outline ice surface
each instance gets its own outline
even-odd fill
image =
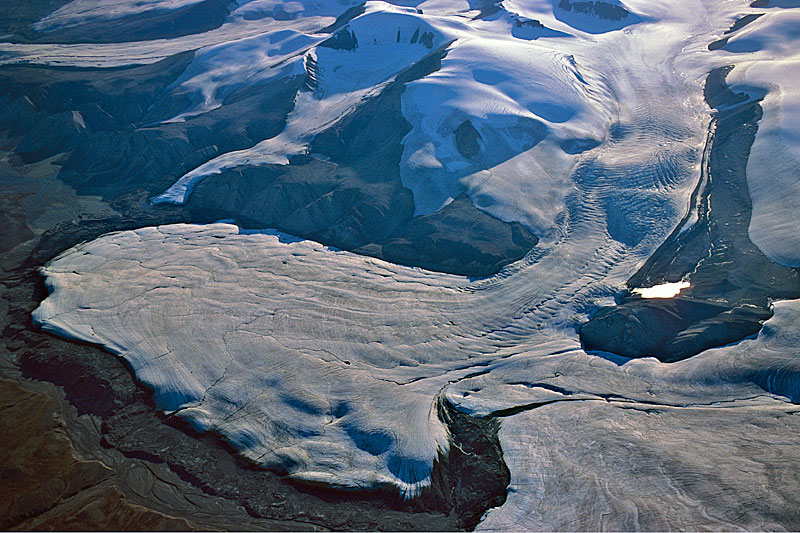
[[[423,215],[435,212],[466,189],[478,207],[505,220],[516,220],[538,230],[551,226],[556,213],[551,206],[559,204],[567,187],[567,177],[579,155],[564,153],[557,142],[573,139],[593,139],[597,145],[602,140],[615,112],[615,105],[601,84],[594,85],[585,78],[567,54],[513,38],[494,38],[496,24],[489,24],[480,37],[457,41],[443,61],[440,71],[410,84],[403,96],[403,114],[414,126],[405,139],[401,176],[405,186],[412,190],[417,214]],[[477,133],[479,150],[473,154],[459,150],[457,129],[467,122]],[[539,152],[534,148],[544,141],[545,145]],[[515,158],[515,164],[503,165]],[[420,160],[421,152],[428,155]]]
[[[226,96],[245,86],[255,86],[272,80],[304,74],[302,58],[305,52],[315,44],[323,40],[325,36],[311,36],[295,30],[286,29],[257,35],[204,48],[197,52],[191,64],[169,89],[181,88],[194,103],[190,108],[165,122],[185,120],[220,107]]]
[[[241,2],[241,6],[233,10],[221,27],[206,32],[168,39],[156,39],[147,41],[98,44],[24,44],[0,43],[0,64],[43,64],[56,66],[95,67],[105,68],[154,63],[177,53],[211,47],[250,37],[263,35],[276,31],[297,31],[310,36],[334,22],[336,17],[344,10],[358,3],[354,0],[350,3],[333,0],[320,0],[316,2],[303,2],[304,9],[288,20],[272,18],[273,12],[256,15],[247,11],[249,3]],[[151,9],[150,4],[131,0],[118,0],[124,10]],[[99,12],[113,18],[114,13],[105,8],[107,2],[98,2]],[[287,4],[296,4],[271,1],[269,5],[273,11]],[[169,5],[170,0],[160,0],[157,5]],[[241,57],[230,57],[231,62],[242,61]],[[219,66],[219,62],[210,62],[210,69]],[[235,53],[242,51],[234,45],[230,50]],[[252,4],[264,6],[262,2],[256,0]],[[256,63],[255,73],[260,70]]]
[[[321,46],[315,48],[305,57],[297,57],[297,51],[291,47],[289,53],[295,60],[281,66],[285,73],[296,75],[307,70],[313,81],[313,90],[301,90],[296,94],[294,110],[289,116],[284,130],[275,137],[267,139],[248,149],[224,154],[187,173],[166,191],[152,199],[154,203],[184,203],[193,187],[202,179],[230,168],[246,165],[287,164],[290,156],[305,153],[311,139],[350,112],[361,101],[376,95],[400,72],[429,54],[433,48],[441,46],[445,37],[417,17],[415,9],[391,6],[382,2],[373,2],[367,12],[349,23],[340,33],[354,35],[359,45],[353,49],[344,49]],[[201,65],[196,68],[203,73],[190,82],[201,85],[203,93],[209,93],[215,90],[206,80],[225,79],[224,72],[228,67],[228,58],[234,57],[233,69],[238,69],[240,79],[246,78],[250,84],[255,77],[265,78],[261,65],[252,63],[252,53],[246,49],[241,53],[231,53],[226,49],[220,52],[220,66],[208,70]],[[295,41],[307,49],[307,41],[299,37]],[[429,40],[422,42],[419,35],[430,35]],[[201,105],[208,107],[208,97]],[[320,37],[313,37],[315,42],[321,41]]]
[[[390,484],[411,495],[428,483],[434,457],[446,441],[435,413],[436,397],[449,384],[517,354],[524,354],[549,331],[564,343],[577,344],[577,327],[593,307],[608,300],[677,223],[695,177],[705,130],[698,82],[693,107],[687,105],[688,91],[665,91],[662,81],[648,72],[637,78],[629,108],[619,114],[628,134],[607,144],[605,150],[587,152],[562,202],[564,212],[531,256],[499,277],[472,283],[463,278],[434,274],[325,249],[312,243],[285,244],[270,234],[238,235],[235,226],[180,226],[114,234],[74,249],[52,263],[45,272],[55,290],[36,314],[36,318],[52,330],[102,344],[129,359],[139,378],[155,388],[160,408],[178,411],[201,428],[216,428],[246,455],[266,465],[281,465],[299,477],[346,485]],[[629,227],[610,228],[610,219],[623,211],[638,233],[629,236]],[[339,404],[348,404],[355,414],[335,430]],[[620,190],[639,193],[642,200],[630,205]],[[658,93],[660,106],[642,105]],[[670,216],[651,216],[654,206]]]
[[[725,54],[730,62],[737,65],[730,76],[733,89],[746,91],[756,97],[764,97],[762,104],[764,111],[747,166],[748,182],[753,203],[753,211],[749,232],[751,240],[771,259],[786,266],[800,266],[800,234],[797,230],[797,215],[800,211],[800,123],[797,119],[800,114],[800,12],[788,9],[771,11],[733,35],[720,53]]]
[[[174,86],[190,97],[192,104],[170,120],[184,120],[217,108],[227,94],[241,87],[308,73],[314,91],[300,91],[284,131],[248,149],[227,153],[188,172],[154,202],[183,203],[199,180],[233,167],[288,163],[289,157],[305,152],[313,136],[334,124],[361,101],[379,94],[394,76],[440,46],[450,43],[440,70],[408,85],[402,96],[402,110],[412,129],[404,140],[400,173],[403,184],[412,191],[417,215],[433,213],[465,191],[478,208],[505,221],[519,221],[542,237],[553,229],[573,186],[569,176],[586,153],[605,150],[612,124],[626,122],[619,100],[643,101],[639,95],[666,85],[682,90],[686,80],[675,80],[673,70],[663,68],[664,51],[673,46],[673,55],[692,44],[686,41],[690,25],[697,45],[715,26],[682,19],[671,8],[652,1],[626,7],[625,31],[586,32],[570,22],[573,16],[602,25],[608,21],[593,11],[548,0],[510,1],[502,4],[498,13],[484,17],[470,3],[454,0],[432,0],[412,6],[368,1],[365,12],[339,29],[338,35],[352,35],[357,45],[348,48],[319,45],[327,34],[312,33],[348,6],[330,2],[241,2],[222,27],[205,34],[164,41],[117,45],[5,45],[8,62],[37,62],[74,65],[116,65],[161,59],[166,54],[200,46],[197,56]],[[654,144],[626,154],[631,168],[656,156],[662,147]],[[699,67],[687,80],[696,89],[703,72]],[[652,211],[657,217],[677,207],[671,204]],[[729,14],[714,15],[728,23]],[[639,195],[657,191],[634,191]]]
[[[712,529],[782,529],[782,521],[794,513],[797,483],[789,475],[800,442],[790,437],[798,431],[796,404],[788,403],[787,396],[797,402],[798,365],[794,354],[800,344],[800,301],[776,302],[774,314],[757,338],[707,352],[678,363],[664,364],[652,359],[632,360],[622,366],[583,354],[576,346],[553,360],[507,362],[483,380],[448,391],[453,399],[468,393],[463,401],[479,410],[506,408],[510,405],[532,405],[531,409],[503,419],[500,436],[512,478],[507,501],[502,507],[490,510],[478,530],[533,530],[662,530],[695,529],[701,524]],[[544,345],[541,353],[554,352],[558,344]]]
[[[597,306],[606,304],[681,220],[696,182],[709,120],[701,85],[710,68],[734,63],[734,87],[764,97],[764,113],[747,171],[754,203],[750,237],[769,257],[797,265],[798,172],[796,16],[792,10],[775,10],[731,35],[727,46],[712,52],[706,48],[742,14],[759,11],[738,0],[630,0],[624,4],[632,19],[592,24],[591,14],[570,12],[551,0],[507,0],[488,17],[467,2],[431,0],[408,7],[370,1],[364,14],[349,22],[341,42],[359,46],[324,47],[315,33],[347,7],[257,1],[243,6],[217,31],[163,42],[107,45],[2,45],[6,62],[113,65],[153,61],[167,53],[203,47],[177,84],[193,95],[192,104],[176,120],[214,109],[234,87],[313,70],[313,86],[298,93],[284,132],[247,150],[226,154],[190,172],[159,199],[182,203],[198,178],[238,165],[282,164],[364,98],[378,94],[402,70],[439,46],[449,45],[440,70],[406,86],[401,108],[412,129],[405,139],[400,176],[413,193],[418,214],[434,211],[464,191],[485,212],[532,227],[543,239],[529,256],[487,280],[473,280],[389,264],[272,232],[245,232],[230,224],[168,226],[111,234],[67,251],[43,269],[52,292],[33,316],[49,331],[103,345],[128,360],[140,380],[154,388],[158,407],[223,435],[246,456],[265,465],[282,467],[298,478],[349,486],[391,486],[410,496],[429,484],[433,460],[447,448],[447,433],[435,413],[439,397],[474,415],[503,414],[500,440],[513,477],[506,505],[490,511],[481,526],[487,529],[697,529],[696,516],[715,528],[778,529],[780,517],[797,508],[797,485],[779,466],[796,460],[796,423],[787,397],[797,401],[798,302],[776,302],[775,316],[756,337],[673,364],[587,355],[581,348],[576,329]],[[758,510],[745,504],[764,500],[774,522],[747,522]],[[547,32],[531,24],[520,34],[518,20],[538,20]],[[645,480],[650,490],[636,491],[632,479]]]
[[[393,486],[410,495],[429,483],[430,470],[439,450],[447,451],[447,435],[431,402],[436,391],[476,361],[487,359],[473,335],[448,318],[463,292],[467,279],[397,266],[271,232],[243,232],[228,223],[203,226],[177,225],[112,234],[66,252],[45,269],[52,295],[34,315],[49,331],[103,345],[125,358],[141,381],[154,389],[158,408],[188,419],[199,429],[220,431],[245,456],[263,464],[287,469],[298,478],[349,486]]]
[[[349,486],[390,485],[411,496],[427,485],[436,454],[447,449],[447,433],[436,415],[436,397],[444,387],[521,348],[509,341],[527,328],[502,304],[511,287],[398,266],[270,232],[242,232],[231,224],[177,225],[114,233],[65,252],[44,269],[51,294],[33,316],[47,331],[103,345],[126,359],[140,380],[155,391],[157,407],[187,419],[200,429],[220,432],[246,456],[265,465],[285,468],[298,478]]]
[[[671,74],[648,64],[651,57],[659,57],[669,42],[684,46],[677,22],[667,19],[660,25],[644,25],[637,39],[628,33],[610,32],[601,36],[586,34],[559,20],[552,2],[513,3],[498,16],[469,21],[462,14],[470,8],[462,3],[428,1],[417,9],[370,1],[364,14],[349,22],[338,34],[354,39],[354,47],[316,46],[307,53],[305,66],[315,85],[313,94],[300,91],[284,131],[246,150],[224,154],[186,174],[154,202],[184,203],[195,184],[207,176],[241,165],[287,164],[290,156],[305,152],[312,136],[333,124],[363,99],[377,95],[391,78],[442,44],[450,43],[440,70],[408,85],[402,96],[403,114],[413,127],[405,139],[400,171],[403,184],[412,191],[417,215],[432,214],[466,191],[477,207],[503,220],[521,222],[541,236],[552,229],[572,186],[569,177],[584,152],[603,149],[611,124],[621,119],[618,101],[623,94],[643,91],[635,83],[672,83],[662,77]],[[259,61],[251,61],[247,45],[200,52],[183,85],[200,87],[194,114],[219,104],[214,96],[223,69],[206,63],[205,56],[219,57],[219,64],[235,65],[237,79],[256,80],[265,72]],[[535,15],[556,28],[535,41],[514,35],[518,19]],[[295,58],[290,66],[283,62],[284,75],[297,75],[300,62]],[[655,145],[636,152],[643,159],[654,156]],[[601,50],[613,50],[618,60],[609,62]],[[663,5],[651,17],[665,16]],[[644,71],[657,76],[645,82]],[[631,43],[646,43],[643,52]]]

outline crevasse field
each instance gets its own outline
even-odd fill
[[[224,437],[242,456],[300,479],[351,488],[386,488],[412,499],[428,488],[436,460],[450,450],[449,430],[437,413],[442,401],[473,417],[498,417],[499,439],[511,477],[506,503],[486,511],[479,530],[781,529],[796,520],[798,502],[800,305],[797,300],[771,300],[773,314],[756,334],[673,363],[584,350],[578,328],[627,289],[625,284],[671,234],[701,223],[692,195],[703,181],[707,144],[716,131],[704,89],[708,72],[727,65],[730,90],[760,101],[763,112],[745,170],[752,211],[746,236],[770,261],[793,270],[800,264],[800,2],[777,0],[761,6],[738,0],[625,1],[509,0],[493,3],[452,0],[369,2],[238,0],[220,26],[201,33],[138,42],[0,45],[0,63],[109,68],[155,63],[180,52],[197,50],[167,91],[181,96],[147,126],[189,122],[229,105],[232,94],[302,77],[279,133],[199,162],[149,200],[152,205],[188,203],[206,180],[225,178],[232,169],[288,168],[299,156],[326,161],[314,140],[353,117],[359,108],[399,88],[399,110],[407,124],[397,174],[412,196],[414,217],[430,216],[465,198],[481,212],[506,223],[518,223],[539,240],[526,256],[488,277],[469,277],[390,262],[270,229],[246,229],[230,219],[210,224],[175,224],[111,233],[67,250],[42,268],[50,294],[32,316],[48,332],[101,345],[127,361],[138,379],[153,391],[157,408]],[[47,31],[186,7],[199,0],[111,1],[73,0],[36,23]],[[672,297],[690,285],[686,282],[641,296]],[[764,13],[740,28],[734,22],[751,13]]]

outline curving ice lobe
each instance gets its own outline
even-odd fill
[[[519,294],[520,288],[565,259],[561,253],[516,275],[512,283],[472,282],[465,278],[390,264],[272,232],[243,231],[230,224],[164,226],[110,234],[70,249],[43,269],[51,294],[34,313],[34,320],[53,333],[102,345],[125,359],[141,382],[154,390],[157,408],[189,420],[198,430],[218,432],[245,456],[265,466],[286,470],[296,478],[352,487],[390,486],[411,497],[429,484],[434,460],[448,449],[447,433],[436,413],[437,395],[449,385],[524,350],[526,330],[548,324],[550,328],[573,330],[580,317],[527,309],[531,294]],[[588,295],[577,296],[592,275],[576,284],[559,290],[557,278],[539,286],[585,306]],[[514,292],[518,301],[510,308],[506,303]],[[595,290],[606,282],[597,279]]]
[[[428,484],[433,461],[448,448],[447,433],[431,404],[431,395],[478,354],[467,348],[475,343],[465,337],[462,348],[447,345],[444,340],[461,334],[437,303],[457,297],[466,279],[398,266],[292,238],[276,232],[240,232],[237,226],[219,224],[203,226],[178,225],[115,233],[65,252],[44,270],[51,295],[34,314],[34,320],[57,334],[103,345],[126,360],[142,383],[154,390],[157,408],[187,419],[201,431],[215,430],[245,456],[263,465],[287,470],[296,478],[347,486],[394,486],[410,497]]]
[[[530,365],[562,359],[558,351],[542,353],[530,350],[549,335],[568,345],[577,345],[577,327],[598,304],[606,303],[678,222],[696,176],[705,129],[700,82],[677,87],[671,72],[626,70],[642,51],[639,45],[627,48],[623,49],[607,72],[631,74],[612,90],[627,97],[616,116],[623,134],[609,139],[603,150],[585,151],[563,200],[562,212],[532,255],[495,278],[475,281],[402,267],[335,251],[310,243],[287,243],[267,234],[240,235],[234,226],[178,226],[113,234],[66,253],[45,269],[54,290],[35,316],[46,327],[104,345],[128,358],[139,379],[153,386],[162,409],[175,410],[202,428],[215,428],[245,455],[268,466],[281,466],[297,477],[353,486],[390,484],[412,496],[429,483],[434,459],[448,441],[434,412],[439,392],[515,357],[528,358]]]
[[[749,232],[751,240],[771,259],[783,265],[796,267],[800,266],[800,234],[797,230],[795,215],[800,212],[800,126],[796,117],[800,116],[800,89],[797,82],[800,77],[800,13],[790,9],[777,9],[756,20],[732,36],[720,52],[736,66],[729,77],[733,90],[744,91],[757,98],[763,98],[761,104],[764,111],[747,166],[748,182],[753,203],[753,209]]]

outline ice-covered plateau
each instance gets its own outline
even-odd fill
[[[583,351],[576,330],[597,307],[608,304],[685,215],[699,178],[710,113],[703,99],[703,82],[710,69],[732,64],[731,87],[763,99],[764,114],[746,171],[753,203],[750,238],[773,262],[798,267],[800,148],[797,81],[800,15],[791,1],[764,7],[739,0],[626,1],[508,0],[489,5],[457,0],[391,3],[371,0],[342,20],[333,34],[318,32],[355,3],[240,1],[220,27],[197,35],[135,43],[87,44],[0,44],[1,62],[105,67],[150,63],[181,51],[198,49],[170,90],[180,90],[186,105],[163,122],[180,122],[218,109],[235,90],[295,76],[306,77],[281,132],[246,149],[227,152],[190,170],[153,202],[184,203],[200,181],[231,168],[288,165],[293,156],[308,155],[315,135],[335,126],[357,107],[402,80],[401,109],[410,129],[403,139],[399,177],[412,194],[416,215],[434,214],[465,193],[483,213],[522,224],[541,239],[528,256],[487,279],[473,279],[393,264],[268,230],[252,231],[228,223],[160,226],[110,234],[69,249],[43,268],[50,294],[33,315],[46,331],[102,345],[128,362],[140,381],[153,390],[158,408],[225,437],[243,456],[301,479],[351,487],[390,487],[411,498],[428,486],[435,458],[448,452],[448,431],[436,414],[439,400],[475,416],[502,416],[500,440],[512,476],[506,504],[487,512],[481,526],[487,529],[583,529],[778,528],[797,512],[798,485],[787,466],[800,453],[796,412],[800,306],[796,300],[774,303],[775,314],[755,337],[667,365],[650,358],[629,360]],[[141,2],[75,0],[38,23],[42,28],[90,17],[110,20],[146,9]],[[766,13],[728,36],[725,45],[709,49],[741,16]],[[441,64],[430,72],[410,77],[415,65],[433,56]],[[169,9],[192,3],[161,0],[147,7]]]

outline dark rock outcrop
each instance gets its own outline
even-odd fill
[[[480,147],[479,140],[481,140],[481,136],[469,120],[466,120],[461,123],[454,133],[455,134],[456,146],[460,154],[467,158],[475,157],[480,151]]]
[[[684,297],[661,299],[647,299],[636,297],[628,297],[618,306],[602,308],[580,331],[585,350],[605,350],[628,358],[653,356],[664,362],[672,362],[682,360],[710,348],[734,342],[758,332],[763,322],[771,316],[771,312],[763,308],[751,306],[732,307],[711,301]]]
[[[478,277],[493,275],[503,266],[524,256],[537,243],[536,237],[519,224],[507,224],[477,209],[465,198],[435,214],[416,220],[411,192],[402,185],[399,172],[403,137],[411,129],[401,112],[400,99],[406,84],[438,70],[446,46],[405,70],[380,95],[365,101],[311,141],[310,153],[291,158],[291,164],[235,168],[207,178],[194,188],[187,205],[194,221],[207,222],[230,217],[249,227],[272,227],[336,247],[425,268]],[[248,148],[281,132],[301,86],[314,90],[314,62],[309,58],[306,77],[297,76],[235,91],[218,108],[182,122],[162,122],[187,110],[192,101],[180,86],[172,86],[194,56],[189,51],[151,65],[109,69],[89,69],[18,66],[0,68],[0,114],[15,152],[14,157],[27,164],[60,155],[60,178],[83,194],[97,195],[111,202],[141,190],[151,197],[164,191],[184,174],[223,153]],[[455,134],[463,153],[477,153],[480,149],[478,132],[467,123]],[[358,42],[345,24],[327,42],[329,46],[351,48]],[[425,47],[430,43],[427,34],[420,31],[414,38]]]
[[[194,190],[187,204],[196,220],[209,221],[232,217],[247,227],[270,227],[337,247],[407,265],[475,277],[491,276],[504,266],[523,257],[539,240],[519,223],[506,223],[481,211],[466,197],[461,197],[438,212],[427,216],[415,218],[412,193],[402,185],[399,173],[403,138],[411,128],[401,113],[400,98],[406,84],[438,69],[444,50],[438,50],[405,71],[378,96],[365,102],[329,129],[318,134],[311,144],[310,155],[293,158],[290,165],[272,165],[236,168],[204,179]]]
[[[434,468],[431,487],[422,494],[421,505],[439,509],[458,517],[457,524],[460,529],[473,530],[487,509],[500,506],[506,501],[508,486],[510,482],[510,473],[504,461],[498,435],[500,421],[497,417],[476,418],[459,411],[442,398],[438,406],[438,417],[450,428],[451,446],[449,455],[440,457]]]
[[[332,49],[354,51],[358,46],[358,41],[354,32],[347,26],[345,26],[337,31],[328,39],[322,42],[319,46]]]
[[[723,33],[728,36],[749,24],[764,15],[763,13],[757,13],[753,14],[748,14],[738,18],[730,28]],[[713,42],[708,45],[708,49],[712,51],[724,48],[727,44],[730,38],[731,37],[723,37],[723,38]]]
[[[538,239],[519,223],[505,223],[477,210],[466,195],[462,195],[436,213],[411,219],[408,223],[401,226],[389,237],[373,246],[364,247],[361,251],[369,255],[376,255],[395,263],[419,266],[426,268],[481,277],[525,256],[537,243]]]
[[[652,286],[667,282],[688,281],[691,285],[675,298],[646,300],[626,293],[618,305],[600,309],[580,330],[581,339],[586,349],[610,352],[629,357],[654,356],[665,363],[685,359],[710,348],[735,342],[758,332],[764,321],[772,317],[771,300],[800,298],[800,269],[788,268],[771,261],[749,240],[748,231],[752,207],[746,176],[747,161],[762,113],[759,100],[733,93],[724,81],[730,67],[713,70],[708,76],[705,88],[706,101],[716,112],[708,138],[702,179],[690,201],[693,206],[698,199],[697,222],[688,230],[681,233],[685,219],[627,284],[630,288]]]

